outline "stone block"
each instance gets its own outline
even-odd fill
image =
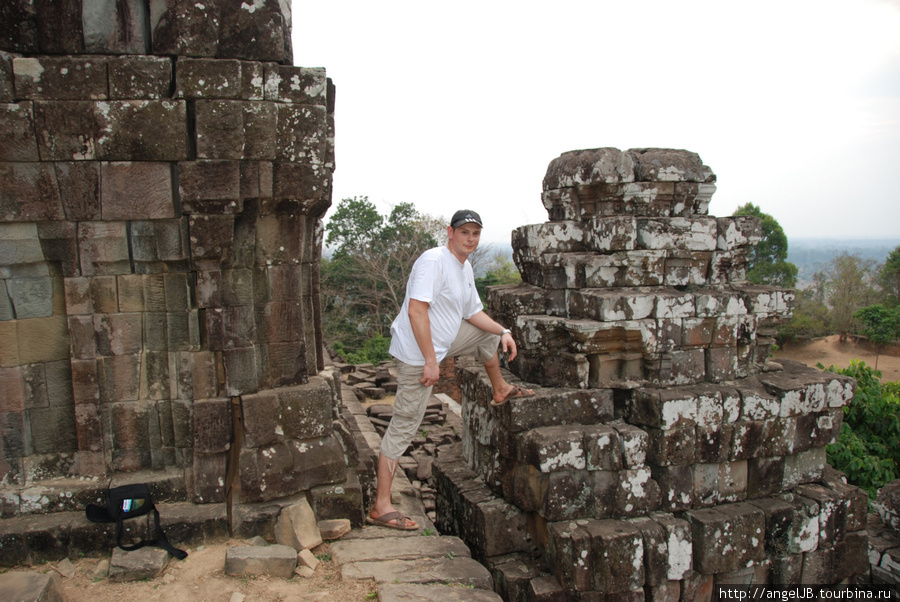
[[[640,218],[636,220],[637,227],[636,246],[642,249],[677,249],[691,251],[712,251],[716,249],[717,227],[715,218],[707,217],[698,217],[690,219],[679,217],[671,218]]]
[[[682,580],[692,571],[693,559],[693,548],[691,530],[688,522],[680,518],[676,518],[670,514],[662,513],[652,513],[650,517],[664,529],[666,537],[666,557],[665,566],[667,580]]]
[[[286,579],[291,578],[297,565],[297,551],[289,546],[276,544],[263,547],[255,546],[239,546],[227,548],[225,562],[225,574],[238,577],[269,575]]]
[[[616,502],[615,507],[619,516],[635,516],[660,509],[661,501],[661,494],[659,486],[652,478],[651,470],[646,467],[641,468],[618,471],[618,485],[616,489]]]
[[[17,319],[47,317],[53,315],[53,279],[46,277],[39,278],[12,278],[5,281],[8,296]]]
[[[543,180],[543,191],[588,184],[630,182],[634,182],[634,158],[631,153],[626,153],[614,148],[600,148],[588,150],[572,151],[563,153],[549,164]]]
[[[185,213],[206,214],[238,214],[244,209],[240,194],[240,163],[236,161],[214,161],[204,160],[200,161],[179,162],[178,166],[179,176],[179,189]]]
[[[196,57],[212,57],[216,55],[218,43],[218,27],[211,27],[210,24],[218,22],[220,15],[220,8],[217,3],[199,4],[180,2],[176,3],[154,0],[150,7],[150,25],[153,50],[155,54],[164,55]],[[182,62],[190,59],[180,59],[176,68],[181,67]]]
[[[25,364],[56,361],[65,359],[69,356],[68,341],[69,341],[66,316],[61,315],[52,316],[16,321],[16,332],[18,363]]]
[[[698,154],[685,150],[663,149],[629,149],[627,154],[633,162],[635,181],[670,182],[715,182],[715,176],[707,166],[703,165]]]
[[[687,465],[695,462],[697,442],[696,437],[696,427],[691,425],[669,429],[649,428],[645,429],[648,435],[648,448],[647,457],[649,462],[660,466],[673,465]]]
[[[583,285],[577,280],[564,288],[593,288],[616,287],[661,286],[664,281],[664,270],[666,262],[666,255],[664,251],[646,250],[645,251],[619,252],[606,255],[586,256],[581,268],[584,274],[584,280]]]
[[[251,347],[246,348],[228,349],[222,352],[225,376],[225,394],[229,396],[242,395],[256,392],[259,388],[257,361],[255,349]]]
[[[770,394],[761,386],[756,386],[751,383],[748,382],[737,385],[737,389],[741,396],[741,420],[765,420],[774,418],[780,414],[780,404],[778,398]]]
[[[80,275],[80,265],[78,257],[77,238],[77,226],[74,222],[55,221],[38,223],[38,229],[41,247],[46,261],[59,268],[53,271],[67,277]]]
[[[155,219],[151,221],[133,221],[129,223],[132,248],[132,255],[136,264],[150,264],[156,262],[166,262],[174,269],[178,269],[174,266],[184,264],[186,269],[186,263],[190,256],[190,251],[188,242],[187,219],[183,217],[179,219]]]
[[[94,314],[93,319],[94,328],[96,335],[97,351],[100,356],[124,355],[132,355],[140,352],[142,348],[142,338],[143,330],[141,313],[117,313],[115,314]]]
[[[584,441],[583,445],[586,453],[586,469],[591,470],[600,470],[617,471],[623,468],[622,451],[622,446],[618,432],[606,425],[597,425],[595,426],[585,426],[583,430],[584,436]]]
[[[325,107],[321,105],[293,105],[280,103],[278,107],[276,161],[317,164],[323,164],[326,151],[326,118]]]
[[[667,286],[701,286],[706,284],[708,269],[712,255],[709,251],[667,251],[665,261],[662,283]]]
[[[255,61],[241,61],[242,91],[242,98],[246,100],[264,100],[265,94],[265,64]]]
[[[640,531],[634,526],[625,521],[613,520],[590,520],[582,527],[591,539],[591,557],[593,568],[593,589],[604,594],[618,594],[639,589],[644,584],[644,555],[643,538]]]
[[[312,487],[309,491],[309,498],[315,512],[323,539],[328,540],[338,539],[342,536],[345,522],[348,530],[351,526],[359,528],[365,523],[365,515],[363,491],[359,476],[353,469],[348,469],[346,481]]]
[[[257,61],[270,61],[286,64],[293,63],[290,35],[291,12],[290,7],[276,3],[266,3],[255,5],[253,12],[235,4],[228,3],[220,6],[220,23],[217,56],[225,58],[238,58]]]
[[[279,435],[281,416],[281,407],[277,393],[273,390],[265,390],[258,393],[244,395],[241,400],[241,405],[243,417],[243,437],[247,447],[261,448],[278,440],[284,435]]]
[[[326,73],[324,68],[309,68],[286,65],[266,65],[265,81],[266,100],[288,103],[326,106]]]
[[[38,149],[37,139],[35,135],[33,106],[31,102],[0,104],[0,161],[19,161],[34,162],[40,160]]]
[[[173,353],[172,358],[174,365],[169,372],[174,376],[173,393],[173,398],[182,399],[204,399],[218,396],[218,384],[215,354],[209,351],[183,351]]]
[[[101,210],[104,221],[149,220],[175,218],[176,214],[173,194],[172,169],[170,164],[144,161],[122,161],[101,164]]]
[[[232,265],[233,259],[235,228],[234,217],[229,215],[191,215],[189,219],[189,233],[191,245],[191,257],[196,269],[219,269]]]
[[[7,52],[0,51],[0,102],[5,103],[13,103],[16,99],[14,89],[14,77],[12,63],[13,55]]]
[[[54,57],[46,56],[37,58],[29,57],[17,57],[13,59],[13,68],[17,97],[22,99],[73,100],[89,99],[100,100],[107,98],[107,79],[106,60],[102,57]]]
[[[193,490],[193,502],[198,503],[221,503],[225,501],[226,495],[225,481],[227,472],[226,468],[228,453],[203,453],[198,451],[193,454],[193,462],[191,468],[194,481]]]
[[[307,384],[294,387],[277,389],[277,397],[281,412],[279,423],[283,427],[284,436],[296,439],[309,439],[330,435],[332,431],[331,417],[332,395],[332,390],[326,381],[320,377],[312,377]]]
[[[705,349],[706,371],[707,380],[714,382],[729,381],[734,379],[738,373],[738,357],[736,348],[732,347],[723,347],[719,348],[711,348]]]
[[[704,574],[732,571],[745,567],[748,561],[761,560],[764,556],[764,515],[762,511],[745,503],[723,505],[712,508],[688,511],[684,516],[691,528],[694,556],[694,568]],[[743,545],[736,546],[731,543],[739,540]]]
[[[26,394],[23,367],[16,367],[0,368],[0,412],[8,413],[11,412],[23,412],[25,408],[25,402]]]
[[[584,447],[584,428],[577,426],[550,426],[537,428],[524,433],[517,446],[517,460],[523,463],[534,465],[542,472],[552,472],[570,470],[585,470],[587,459]]]
[[[663,429],[692,426],[696,424],[698,399],[695,391],[690,388],[679,387],[663,389],[647,388],[637,389],[632,392],[629,399],[627,409],[629,423],[647,426]]]
[[[82,11],[82,20],[84,35],[85,51],[89,53],[106,54],[144,54],[149,52],[150,42],[145,33],[149,31],[146,8],[140,0],[125,0],[117,10],[115,15],[111,17],[102,7],[91,5],[84,7]]]
[[[121,56],[108,59],[107,66],[109,81],[109,95],[111,100],[126,100],[139,99],[156,100],[168,97],[172,78],[173,63],[169,58],[160,56]]]
[[[78,227],[78,241],[80,254],[81,274],[87,276],[126,274],[131,272],[131,267],[125,222],[79,222]]]
[[[652,466],[652,478],[658,485],[660,492],[660,509],[670,512],[689,509],[693,506],[695,500],[694,489],[694,478],[692,466]]]
[[[131,100],[127,101],[106,101],[96,103],[95,117],[98,130],[107,134],[97,140],[99,158],[111,161],[184,161],[188,155],[187,109],[185,102],[180,100]]]
[[[56,178],[59,185],[60,194],[66,217],[70,221],[94,221],[100,219],[100,163],[92,161],[58,161],[53,163],[56,173]]]
[[[176,98],[193,99],[241,99],[242,90],[241,61],[229,59],[182,58],[177,61],[175,72],[176,78]]]
[[[96,159],[100,157],[98,153],[97,128],[95,105],[92,101],[39,101],[34,104],[35,129],[42,134],[38,136],[38,144],[41,157],[45,160],[72,161],[80,161]]]
[[[27,221],[34,222],[64,219],[64,212],[54,170],[52,164],[28,162],[29,163],[0,163],[0,219],[7,221]]]
[[[784,480],[783,485],[784,490],[792,489],[800,484],[815,482],[821,478],[824,472],[826,464],[826,454],[824,446],[797,453],[785,457]]]
[[[593,590],[592,566],[593,562],[590,535],[573,520],[548,524],[549,540],[549,557],[553,568],[553,572],[557,579],[566,589],[582,592]],[[583,524],[587,521],[579,521]]]
[[[323,214],[330,203],[332,173],[330,169],[318,163],[298,162],[287,162],[283,160],[272,163],[271,184],[270,195],[274,201],[264,206],[265,213],[299,213],[317,216]],[[267,196],[261,193],[262,198]]]
[[[30,421],[33,450],[35,454],[59,454],[72,453],[78,449],[78,444],[76,436],[74,404],[60,407],[37,408],[30,411]]]
[[[103,357],[99,361],[98,370],[100,399],[102,403],[108,403],[124,401],[137,401],[140,397],[140,380],[141,356],[136,354]]]
[[[609,424],[618,432],[622,448],[622,452],[623,464],[625,468],[639,468],[645,465],[649,444],[649,436],[647,431],[626,423],[619,421],[614,421]]]
[[[729,424],[717,424],[709,426],[698,426],[696,430],[697,442],[697,461],[703,463],[716,463],[729,461],[732,457],[731,448],[733,440],[733,426]]]
[[[279,544],[289,546],[298,551],[311,549],[321,544],[323,540],[317,522],[315,514],[305,498],[299,502],[286,507],[282,509],[275,526],[275,534],[276,540]]]
[[[197,452],[210,453],[220,453],[229,451],[233,437],[232,416],[232,403],[230,399],[224,398],[215,398],[213,399],[195,400],[193,410],[193,430],[194,434],[193,447]]]

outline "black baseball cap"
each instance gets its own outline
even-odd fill
[[[450,222],[450,226],[455,229],[466,223],[475,223],[480,226],[483,227],[482,221],[478,213],[468,210],[460,210],[454,214]]]

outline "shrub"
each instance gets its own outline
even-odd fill
[[[866,490],[872,500],[876,497],[877,490],[900,475],[900,383],[880,383],[881,373],[858,360],[853,360],[850,366],[844,369],[829,367],[829,371],[852,377],[858,382],[853,402],[844,408],[844,419],[840,436],[837,442],[827,447],[828,463],[846,474],[850,482]]]

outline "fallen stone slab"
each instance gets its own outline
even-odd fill
[[[165,568],[170,557],[168,552],[160,548],[150,547],[145,547],[132,551],[126,551],[117,547],[112,552],[108,577],[111,582],[129,582],[155,578],[160,575]]]
[[[7,600],[14,600],[18,602],[62,602],[64,599],[60,583],[60,578],[53,573],[39,574],[23,571],[11,571],[0,575],[0,599]]]
[[[458,537],[449,536],[433,537],[420,536],[415,538],[405,537],[388,537],[376,539],[366,539],[344,540],[331,543],[329,547],[332,558],[340,565],[356,562],[371,561],[404,560],[449,557],[472,557],[468,548]]]
[[[419,584],[439,583],[472,586],[477,589],[493,589],[493,582],[490,574],[484,566],[469,557],[456,557],[435,559],[358,562],[349,563],[342,566],[341,573],[343,580],[373,580],[378,583]]]
[[[340,538],[344,535],[350,532],[352,527],[349,519],[331,519],[329,520],[321,520],[317,523],[321,536],[323,540],[336,540]]]
[[[297,565],[297,551],[289,546],[277,544],[265,547],[249,546],[239,546],[230,548],[226,551],[225,568],[225,574],[233,576],[256,575],[269,575],[288,579],[292,576]]]
[[[458,586],[438,584],[431,585],[411,584],[381,584],[377,587],[378,601],[383,602],[399,602],[416,601],[451,602],[455,601],[468,602],[496,602],[504,599],[492,591]]]

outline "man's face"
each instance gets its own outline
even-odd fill
[[[466,223],[455,229],[448,227],[448,246],[451,251],[460,261],[464,261],[469,255],[475,251],[479,243],[482,227],[474,223]]]

